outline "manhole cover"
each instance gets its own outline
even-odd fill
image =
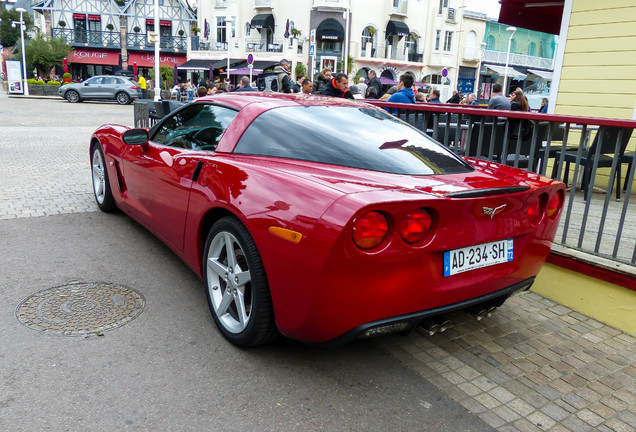
[[[15,314],[17,319],[24,325],[36,331],[71,336],[81,336],[95,334],[122,326],[136,318],[143,310],[145,303],[143,296],[135,290],[121,285],[104,282],[75,282],[42,290],[24,299],[16,308]]]

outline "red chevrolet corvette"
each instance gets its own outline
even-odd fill
[[[91,136],[90,149],[94,191],[98,207],[104,211],[122,210],[159,237],[205,281],[209,306],[218,328],[229,341],[243,347],[269,342],[279,334],[310,343],[340,343],[363,337],[410,330],[421,325],[434,330],[446,312],[463,309],[482,315],[503,303],[510,295],[529,288],[551,249],[564,199],[564,184],[539,175],[477,159],[460,158],[423,133],[380,109],[361,103],[330,98],[256,93],[231,93],[200,99],[169,114],[149,130],[104,124]]]

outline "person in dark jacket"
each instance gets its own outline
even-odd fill
[[[338,73],[325,88],[321,94],[323,95],[341,98],[354,99],[353,95],[348,89],[348,76],[343,73]]]
[[[388,102],[403,103],[415,103],[415,94],[412,87],[414,82],[412,74],[407,73],[400,76],[399,81],[397,87],[397,92],[392,95],[388,100]]]
[[[329,68],[324,68],[318,76],[314,82],[313,87],[313,93],[317,94],[321,94],[330,82],[332,78],[332,70]]]
[[[461,100],[461,98],[457,91],[453,91],[451,98],[449,98],[446,102],[446,103],[459,104]]]
[[[286,59],[282,59],[279,63],[279,65],[274,68],[274,72],[278,74],[278,91],[282,93],[292,93],[292,89],[293,83],[289,76],[290,72],[290,64]]]
[[[379,99],[382,95],[382,84],[376,74],[375,70],[369,70],[368,74],[369,80],[367,84],[367,91],[366,98],[372,98]],[[373,88],[374,90],[370,90]]]
[[[233,89],[232,92],[240,92],[253,91],[257,91],[256,89],[251,87],[250,85],[250,81],[248,76],[243,76],[240,81],[238,86]]]

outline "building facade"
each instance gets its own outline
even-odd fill
[[[337,72],[359,72],[364,76],[371,68],[388,83],[397,81],[400,75],[408,71],[413,73],[419,82],[442,88],[443,97],[462,83],[466,90],[472,90],[476,84],[480,44],[484,37],[485,17],[465,12],[464,0],[216,0],[199,4],[198,17],[199,37],[189,53],[189,70],[206,70],[211,65],[221,68],[229,53],[232,65],[240,66],[251,52],[254,56],[256,68],[286,58],[294,63],[303,62],[314,77],[326,66]]]
[[[84,79],[92,75],[117,73],[123,71],[131,70],[135,65],[140,69],[154,67],[154,43],[149,39],[152,31],[160,36],[160,65],[171,66],[182,64],[186,61],[191,24],[197,21],[195,16],[181,0],[159,0],[159,28],[157,32],[154,26],[153,0],[46,0],[34,6],[33,10],[41,15],[46,24],[44,30],[48,36],[65,39],[73,48],[68,58],[71,74]]]

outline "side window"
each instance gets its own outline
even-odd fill
[[[234,110],[220,106],[203,104],[194,104],[165,120],[152,138],[154,142],[167,146],[196,150],[215,150],[222,135],[238,112]]]
[[[103,83],[103,78],[99,77],[100,78],[92,78],[86,81],[89,85],[99,85]]]

